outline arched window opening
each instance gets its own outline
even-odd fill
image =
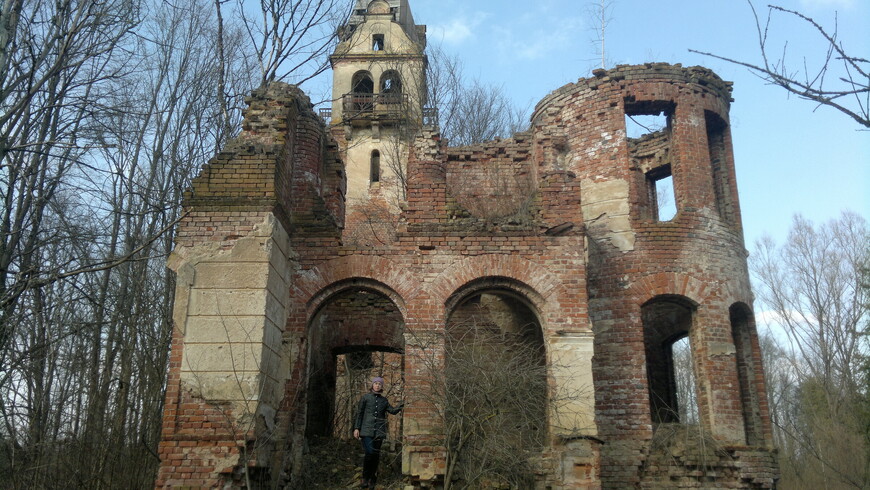
[[[370,74],[366,71],[360,71],[355,74],[352,79],[352,92],[350,95],[350,107],[346,107],[346,109],[363,112],[372,112],[374,105],[374,82]]]
[[[660,296],[646,303],[641,309],[644,333],[647,373],[650,401],[651,419],[654,425],[665,423],[680,423],[693,424],[699,421],[698,401],[690,336],[695,307],[684,298],[673,296]]]
[[[385,47],[384,40],[384,34],[374,34],[372,38],[372,51],[383,51]]]
[[[473,293],[461,301],[449,315],[445,343],[447,434],[447,450],[457,462],[455,477],[467,488],[476,488],[484,481],[498,481],[512,488],[531,488],[533,482],[527,480],[533,472],[526,465],[529,451],[544,446],[546,434],[548,380],[541,327],[536,315],[525,299],[508,290],[486,290]],[[463,430],[474,426],[474,431]]]
[[[377,150],[373,150],[371,154],[370,169],[370,183],[375,183],[380,181],[381,174],[380,163],[380,152]]]
[[[369,94],[373,93],[374,89],[374,84],[371,75],[365,71],[358,72],[353,76],[352,83],[352,90],[354,93]]]
[[[397,104],[401,102],[402,86],[401,78],[398,72],[394,70],[389,70],[382,75],[381,80],[381,85],[380,90],[384,103],[389,104]]]
[[[760,354],[755,348],[756,343],[752,340],[757,337],[754,319],[751,311],[748,306],[742,303],[736,303],[729,308],[732,335],[735,347],[735,356],[747,444],[752,445],[764,445],[764,439],[759,388],[756,381],[761,370],[759,358]]]

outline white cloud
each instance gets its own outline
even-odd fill
[[[563,17],[557,20],[546,22],[547,28],[530,29],[514,26],[510,28],[496,28],[496,34],[500,41],[500,49],[502,53],[511,55],[516,58],[527,60],[534,60],[550,55],[555,50],[569,48],[576,41],[578,32],[582,32],[584,21],[578,17]],[[522,33],[519,37],[517,32]]]
[[[448,20],[446,24],[437,24],[429,26],[429,32],[428,37],[436,41],[451,45],[456,45],[464,43],[475,36],[476,30],[485,20],[489,15],[480,11],[470,15],[464,15]]]

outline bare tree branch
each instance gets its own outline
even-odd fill
[[[870,74],[868,58],[849,53],[838,38],[838,22],[835,14],[833,32],[827,29],[813,19],[799,12],[769,4],[767,17],[763,23],[750,0],[750,3],[757,27],[759,51],[762,59],[761,63],[753,63],[707,52],[690,49],[689,51],[745,67],[768,83],[783,88],[788,92],[817,103],[817,107],[829,106],[845,114],[866,128],[870,128]],[[824,48],[825,53],[822,59],[814,65],[805,55],[801,58],[801,69],[793,69],[788,59],[788,42],[783,43],[782,52],[775,58],[770,55],[769,36],[774,14],[778,12],[789,15],[810,26],[821,38],[820,46]]]

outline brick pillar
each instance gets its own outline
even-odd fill
[[[281,340],[290,313],[291,249],[290,240],[291,222],[295,232],[324,232],[334,235],[344,207],[338,202],[344,192],[343,175],[323,123],[314,115],[308,98],[296,87],[276,82],[249,96],[242,133],[205,166],[185,195],[185,215],[178,227],[175,248],[167,265],[177,273],[172,354],[160,452],[162,458],[156,487],[208,487],[234,485],[241,479],[266,484],[280,480],[281,467],[273,467],[273,453],[287,445],[287,435],[277,431],[284,387],[298,352]]]
[[[426,325],[415,322],[406,323],[405,344],[405,407],[403,413],[403,447],[402,472],[416,483],[437,481],[443,477],[446,469],[446,453],[443,443],[442,413],[436,406],[443,396],[443,369],[445,352],[444,341],[444,329],[436,327],[444,324],[444,319],[428,312],[420,316],[412,316],[409,311],[409,318],[426,318]]]
[[[282,226],[270,215],[227,216],[210,213],[208,219],[240,235],[227,250],[206,244],[175,248],[169,264],[178,273],[170,374],[160,450],[162,462],[157,484],[159,488],[181,486],[208,486],[231,480],[241,467],[251,470],[268,467],[272,439],[264,436],[274,425],[288,360],[284,358],[280,331],[286,320],[289,271],[287,259],[289,239]],[[206,218],[197,214],[195,223]]]
[[[742,406],[737,373],[736,353],[727,309],[708,304],[700,306],[695,317],[695,350],[694,354],[697,377],[699,409],[701,417],[705,418],[704,423],[716,439],[733,444],[746,444]]]
[[[704,112],[702,108],[687,102],[683,104],[677,104],[671,143],[673,167],[674,188],[678,210],[694,212],[702,208],[715,209],[715,196],[713,191],[712,170],[710,164],[710,157],[707,139]]]

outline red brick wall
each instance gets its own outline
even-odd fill
[[[737,303],[751,304],[751,298],[727,126],[730,86],[705,69],[665,65],[621,67],[559,89],[539,104],[533,117],[533,131],[561,135],[575,157],[566,168],[579,178],[599,182],[617,179],[630,183],[630,223],[636,234],[633,250],[620,250],[607,243],[606,229],[589,227],[590,257],[588,268],[590,315],[594,325],[607,326],[596,330],[594,368],[597,400],[596,409],[602,438],[609,442],[602,447],[602,480],[608,487],[635,484],[643,478],[640,470],[654,429],[651,418],[640,306],[657,297],[680,296],[698,305],[690,332],[696,362],[702,428],[726,445],[745,445],[743,403],[751,400],[741,396],[728,308]],[[678,213],[670,222],[659,222],[650,218],[645,180],[623,131],[627,104],[674,108],[668,142]],[[556,166],[545,146],[538,151],[540,169]],[[757,424],[770,428],[766,405],[757,406]],[[754,367],[753,376],[761,372],[757,351],[746,354]],[[761,445],[771,445],[768,436]]]
[[[525,299],[539,319],[545,343],[564,334],[594,332],[595,410],[601,449],[574,454],[580,472],[590,486],[619,487],[644,483],[655,487],[664,471],[690,474],[689,463],[676,461],[666,470],[654,444],[641,307],[651,299],[680,297],[694,306],[690,336],[697,365],[700,412],[704,432],[732,453],[737,462],[716,481],[729,485],[771,487],[775,468],[766,449],[771,443],[761,364],[750,310],[734,334],[729,312],[734,304],[751,305],[751,300],[728,126],[730,86],[705,69],[657,64],[617,68],[556,90],[537,105],[530,131],[510,139],[467,148],[443,149],[438,134],[425,131],[414,141],[408,166],[408,200],[393,236],[376,246],[341,242],[339,231],[343,223],[343,175],[332,160],[334,153],[304,116],[286,126],[296,128],[294,158],[279,160],[276,189],[277,215],[285,211],[291,232],[293,278],[289,294],[290,315],[282,338],[289,351],[295,352],[279,418],[271,475],[290,473],[301,450],[306,421],[318,417],[305,403],[311,356],[330,356],[328,343],[315,341],[314,318],[326,311],[348,349],[379,332],[357,306],[336,301],[344,292],[362,289],[372,292],[379,305],[395,305],[388,317],[390,339],[404,338],[406,398],[405,429],[414,420],[415,431],[405,434],[405,450],[439,473],[444,462],[432,405],[422,395],[433,373],[423,359],[443,362],[442,334],[447,317],[462,298],[493,287]],[[672,127],[666,142],[679,213],[672,221],[660,223],[650,217],[648,186],[625,134],[626,103],[630,107],[672,107]],[[235,197],[229,183],[203,183],[225,163],[217,163],[195,182],[190,214],[179,228],[179,246],[234,236],[249,218],[223,210]],[[602,223],[583,222],[583,185],[624,180],[628,189],[626,208],[634,242],[628,249],[613,246]],[[565,484],[557,467],[571,444],[555,443],[546,453],[542,478],[555,488]],[[244,151],[227,159],[225,165],[257,166]],[[252,171],[243,186],[266,176]],[[245,207],[259,200],[246,193]],[[219,220],[219,226],[208,225],[209,216]],[[167,411],[168,424],[178,416]],[[276,209],[271,203],[258,212]]]
[[[251,236],[272,215],[285,228],[313,234],[336,234],[336,223],[343,220],[343,167],[337,157],[337,147],[312,109],[307,97],[296,88],[285,84],[274,84],[267,89],[256,91],[249,99],[242,134],[235,139],[204,168],[185,195],[184,214],[176,232],[176,254],[184,258],[193,247],[217,244],[217,249],[230,251],[239,239]],[[206,400],[182,389],[181,376],[184,346],[183,325],[176,325],[173,338],[162,435],[159,450],[162,461],[155,487],[209,487],[228,483],[238,485],[245,469],[254,481],[268,482],[274,475],[261,462],[270,459],[273,441],[259,440],[263,431],[260,423],[239,422],[227,404]]]

